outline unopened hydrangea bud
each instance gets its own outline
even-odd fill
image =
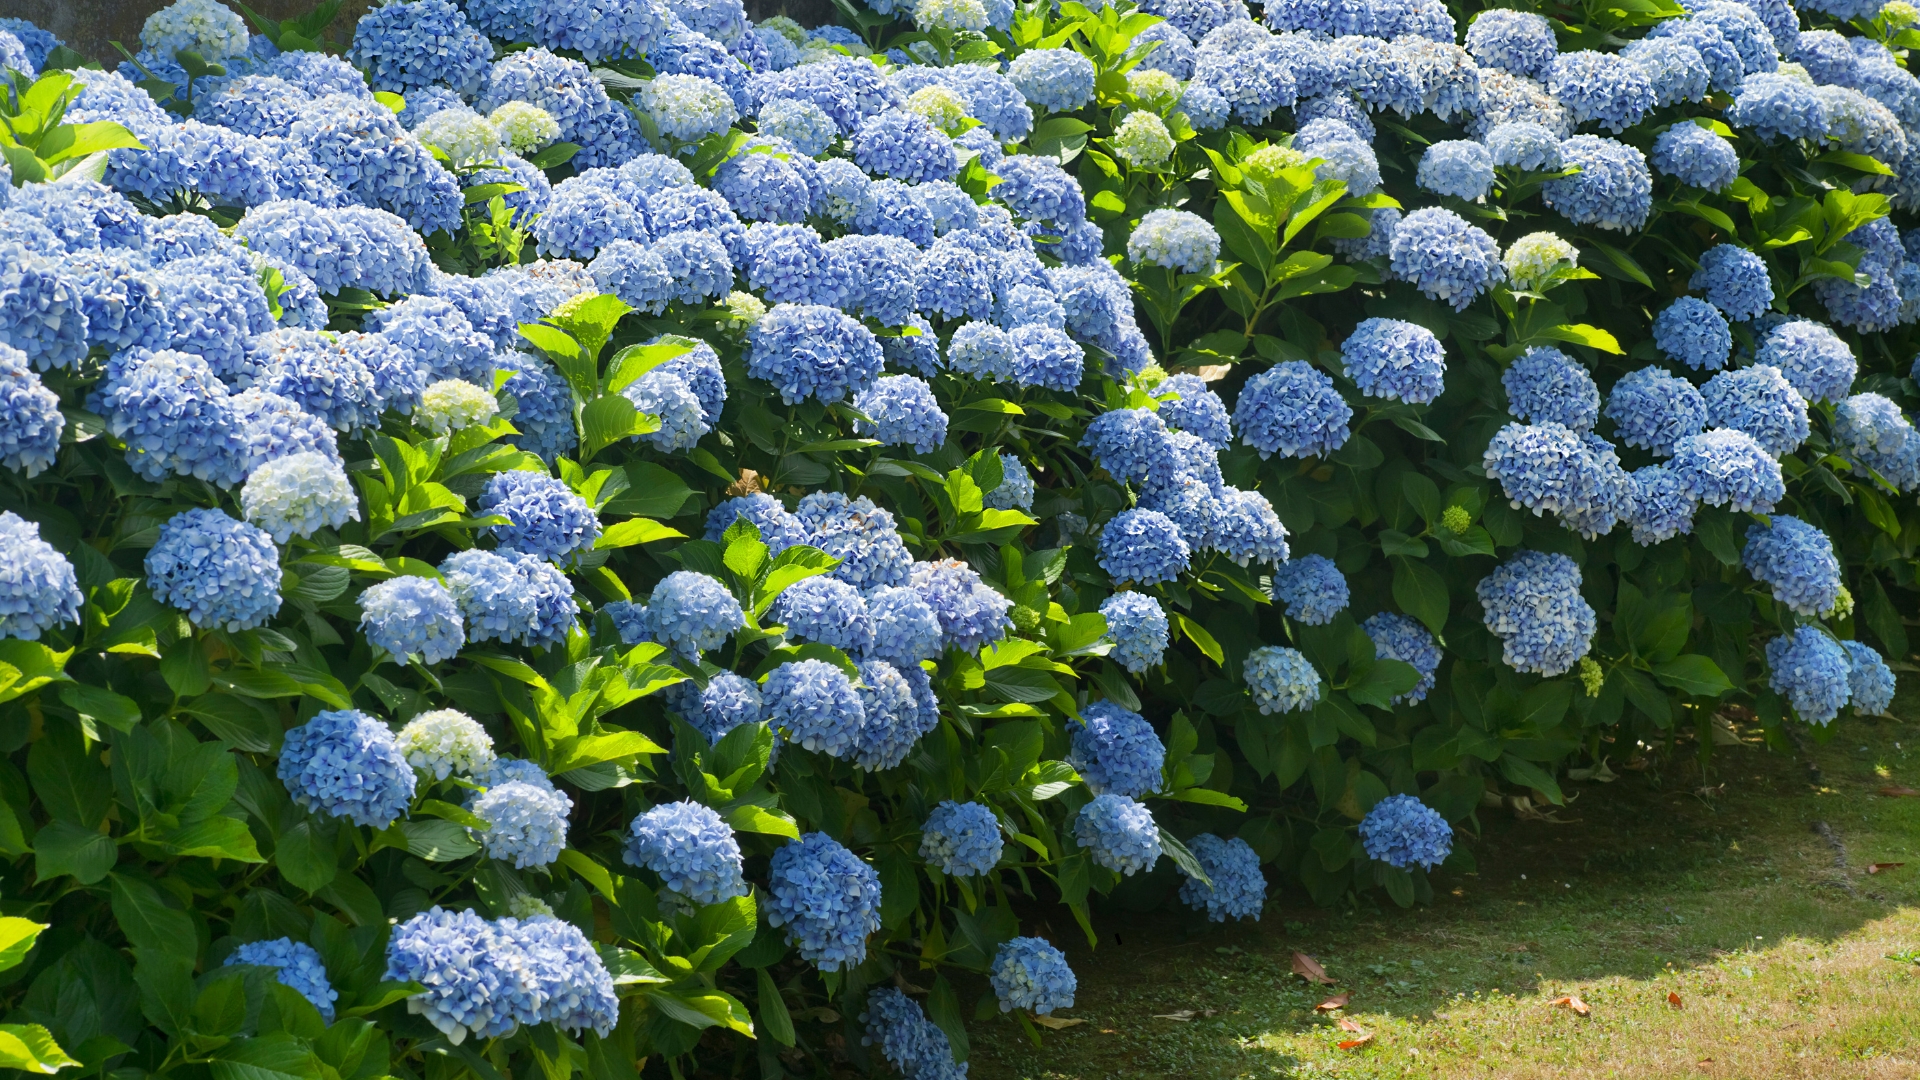
[[[1144,107],[1160,111],[1170,107],[1179,100],[1182,90],[1179,80],[1167,71],[1151,68],[1137,68],[1127,75],[1128,91]]]
[[[731,318],[750,327],[758,323],[767,311],[766,304],[751,294],[740,291],[733,291],[725,298],[725,305]]]
[[[1855,605],[1854,599],[1850,591],[1842,584],[1837,591],[1833,606],[1822,614],[1822,618],[1832,621],[1842,621],[1852,617]]]
[[[1464,533],[1472,524],[1471,514],[1463,507],[1455,505],[1447,507],[1443,513],[1441,521],[1442,527],[1452,533],[1459,534]]]
[[[950,135],[958,133],[964,121],[968,118],[966,102],[952,90],[944,86],[934,85],[915,91],[907,100],[906,107],[908,111],[924,118],[935,127]]]
[[[1605,682],[1605,673],[1599,664],[1590,657],[1584,657],[1579,663],[1578,672],[1585,694],[1589,697],[1598,697]]]
[[[494,395],[481,387],[463,380],[445,379],[428,386],[422,396],[421,404],[415,414],[417,424],[423,429],[438,436],[491,420],[498,413],[498,402]]]
[[[511,917],[524,920],[542,916],[553,917],[554,911],[548,903],[529,893],[512,895],[508,901],[508,912]]]
[[[1881,8],[1880,15],[1890,28],[1904,28],[1920,22],[1920,8],[1903,0],[1890,0]]]

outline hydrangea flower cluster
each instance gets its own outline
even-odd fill
[[[603,1036],[610,1034],[619,1015],[613,980],[592,944],[578,928],[548,914],[488,921],[471,910],[452,912],[435,906],[397,925],[388,940],[386,980],[418,983],[427,989],[407,1000],[410,1011],[423,1016],[457,1046],[468,1037],[491,1038],[510,1035],[523,1026],[546,1022],[573,1033],[591,1030]]]
[[[1110,791],[1097,796],[1082,808],[1075,821],[1074,837],[1096,864],[1126,876],[1152,868],[1163,852],[1158,826],[1148,808],[1131,798]]]
[[[1449,824],[1440,814],[1412,795],[1398,794],[1383,799],[1370,810],[1359,825],[1359,834],[1369,858],[1399,869],[1407,869],[1416,865],[1428,871],[1444,861],[1451,852],[1453,832]]]
[[[277,939],[249,942],[240,945],[229,954],[222,966],[247,965],[267,967],[274,970],[276,981],[294,990],[309,1001],[329,1025],[333,1022],[338,994],[332,986],[319,953],[310,945],[283,937]]]
[[[942,1080],[964,1076],[965,1066],[954,1063],[951,1044],[946,1034],[927,1017],[923,1009],[897,988],[889,986],[874,990],[866,999],[866,1011],[859,1017],[864,1024],[863,1044],[879,1046],[884,1057],[906,1080]],[[968,3],[979,9],[978,0],[922,0],[919,10]]]
[[[1428,404],[1441,394],[1446,366],[1443,347],[1431,331],[1417,324],[1392,319],[1372,318],[1362,321],[1341,346],[1341,356],[1347,374],[1365,395],[1416,404]]]
[[[931,812],[923,826],[919,854],[949,876],[983,875],[991,872],[1000,860],[1004,847],[999,823],[991,808],[981,803],[944,800]]]
[[[83,601],[73,564],[40,536],[40,526],[9,511],[0,511],[0,637],[34,641],[49,629],[78,622]]]
[[[769,885],[764,903],[770,925],[786,928],[787,943],[797,947],[802,957],[823,971],[836,971],[865,961],[868,936],[880,929],[881,886],[878,873],[847,849],[824,834],[813,831],[775,851],[769,866]]]
[[[1108,791],[1133,798],[1161,788],[1165,749],[1151,725],[1139,714],[1108,700],[1094,702],[1082,710],[1080,720],[1069,725],[1070,743],[1069,759],[1091,791],[1100,794]]]
[[[1741,559],[1753,578],[1771,587],[1775,599],[1802,616],[1818,616],[1832,612],[1843,588],[1840,564],[1828,535],[1796,517],[1775,514],[1766,525],[1750,525]]]
[[[465,641],[464,624],[452,594],[440,582],[424,577],[402,576],[370,586],[360,597],[361,627],[369,642],[402,662],[417,655],[423,663],[434,664],[455,656]]]
[[[552,864],[567,846],[568,818],[574,808],[571,798],[547,782],[539,784],[516,780],[493,783],[471,803],[471,811],[490,826],[475,836],[490,858],[512,863],[515,868],[543,867]]]
[[[1252,651],[1243,663],[1247,685],[1256,706],[1262,714],[1310,711],[1322,697],[1322,681],[1318,673],[1302,653],[1289,647],[1264,646]]]
[[[1057,1009],[1072,1008],[1078,980],[1068,965],[1064,954],[1044,939],[1033,937],[1016,937],[1002,944],[996,952],[990,971],[990,982],[1003,1012],[1019,1009],[1047,1016]]]
[[[1550,677],[1569,671],[1589,650],[1598,623],[1594,610],[1580,594],[1582,578],[1578,565],[1566,555],[1523,550],[1516,553],[1480,582],[1476,589],[1488,630],[1503,641],[1505,662],[1516,671],[1535,672]]]
[[[384,829],[406,813],[415,791],[416,779],[391,730],[384,723],[358,710],[321,711],[306,723],[287,732],[276,771],[295,803],[313,812],[348,819],[361,826]]]
[[[632,820],[623,854],[626,863],[656,872],[667,888],[701,905],[717,903],[746,894],[741,851],[732,830],[715,810],[695,802],[683,801],[655,806]]]
[[[1773,639],[1765,646],[1770,688],[1785,697],[1797,716],[1804,722],[1822,726],[1830,723],[1847,703],[1851,694],[1851,662],[1848,651],[1819,627],[1802,626],[1790,633]]]
[[[396,734],[396,743],[410,765],[440,781],[455,773],[472,777],[486,770],[495,760],[493,740],[484,727],[464,713],[450,708],[422,713],[411,720]]]
[[[1206,875],[1208,881],[1189,876],[1180,889],[1180,899],[1192,909],[1206,911],[1209,921],[1224,922],[1229,918],[1259,920],[1265,902],[1267,883],[1260,869],[1260,859],[1247,842],[1237,837],[1224,840],[1210,833],[1202,833],[1187,840],[1187,846]]]
[[[1164,610],[1155,598],[1141,592],[1125,591],[1116,594],[1102,603],[1099,610],[1107,623],[1107,636],[1114,646],[1109,656],[1133,673],[1142,672],[1161,663],[1169,643],[1169,625]]]

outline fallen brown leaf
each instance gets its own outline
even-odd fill
[[[1036,1014],[1031,1018],[1034,1023],[1051,1030],[1060,1030],[1083,1024],[1086,1020],[1079,1018],[1064,1018]]]
[[[1881,796],[1892,797],[1920,797],[1920,790],[1902,785],[1893,785],[1880,788],[1878,792]]]
[[[1154,1014],[1152,1018],[1166,1019],[1178,1022],[1188,1022],[1198,1015],[1194,1010],[1180,1010],[1166,1014]]]
[[[1291,971],[1312,983],[1324,985],[1334,985],[1335,981],[1330,978],[1322,966],[1312,957],[1295,950],[1292,954]]]
[[[1337,1025],[1340,1029],[1351,1033],[1360,1034],[1365,1034],[1365,1029],[1352,1019],[1343,1017],[1337,1020]]]
[[[1554,1000],[1551,1004],[1556,1007],[1567,1008],[1577,1015],[1584,1017],[1589,1016],[1591,1011],[1590,1006],[1576,995],[1566,995]]]
[[[1677,1009],[1684,1008],[1683,1002],[1681,996],[1676,992],[1670,991],[1667,997],[1667,1001],[1670,1006]]]
[[[1359,1037],[1354,1039],[1341,1041],[1337,1045],[1340,1050],[1355,1050],[1366,1046],[1372,1042],[1374,1037],[1372,1034],[1363,1034]]]
[[[1872,863],[1867,867],[1867,871],[1871,876],[1905,866],[1905,862],[1883,862],[1881,863]]]
[[[1329,998],[1315,1006],[1315,1012],[1328,1012],[1345,1007],[1351,999],[1351,993],[1342,993]]]

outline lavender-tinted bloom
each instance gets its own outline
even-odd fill
[[[1535,346],[1514,361],[1502,374],[1502,384],[1507,394],[1509,414],[1533,423],[1557,423],[1578,432],[1590,431],[1598,419],[1601,405],[1598,388],[1585,368],[1562,352],[1551,347]]]
[[[768,919],[773,926],[786,926],[788,943],[797,945],[802,957],[823,971],[836,971],[865,961],[867,937],[880,929],[881,884],[877,873],[850,851],[822,833],[808,833],[775,852],[769,866]]]
[[[893,516],[864,496],[851,500],[838,492],[816,492],[801,499],[796,516],[807,531],[811,544],[842,560],[831,575],[863,590],[882,585],[904,586],[915,566],[899,536]]]
[[[1798,717],[1806,723],[1823,726],[1831,722],[1851,696],[1850,676],[1852,667],[1848,652],[1841,644],[1817,627],[1801,626],[1790,634],[1775,638],[1766,645],[1770,687],[1777,693],[1784,695]]]
[[[383,829],[405,814],[415,790],[416,778],[386,724],[357,710],[322,711],[308,722],[287,732],[276,771],[295,803],[312,812],[347,818],[362,826]]]
[[[1358,831],[1369,858],[1404,870],[1416,865],[1428,870],[1444,861],[1451,852],[1452,828],[1440,814],[1410,795],[1391,795],[1377,803],[1362,821]]]
[[[1731,244],[1720,244],[1701,255],[1698,269],[1689,280],[1689,287],[1703,291],[1710,302],[1730,319],[1744,321],[1756,318],[1767,311],[1775,296],[1765,262],[1756,254]]]
[[[1098,557],[1099,564],[1113,579],[1147,586],[1173,580],[1188,569],[1192,549],[1172,520],[1157,510],[1137,509],[1123,511],[1107,524],[1101,534]]]
[[[1698,370],[1715,370],[1724,366],[1732,348],[1732,335],[1726,317],[1710,303],[1695,297],[1680,297],[1654,318],[1652,327],[1654,343],[1661,352]]]
[[[484,527],[503,548],[537,555],[557,562],[594,546],[602,531],[593,509],[563,482],[543,474],[514,470],[496,474],[488,483],[480,503],[483,512],[506,517],[509,523]]]
[[[939,622],[945,645],[976,655],[985,645],[1001,640],[1012,624],[1008,614],[1012,602],[987,585],[972,568],[956,559],[912,564],[910,585],[921,594]]]
[[[689,800],[655,806],[632,821],[622,857],[628,864],[654,870],[669,889],[701,905],[719,903],[747,893],[741,852],[733,831],[715,810]]]
[[[1742,557],[1745,567],[1755,579],[1770,586],[1775,599],[1802,616],[1820,616],[1833,610],[1842,587],[1841,567],[1830,539],[1820,529],[1788,515],[1774,515],[1768,525],[1749,525]]]

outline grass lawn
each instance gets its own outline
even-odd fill
[[[1804,756],[1770,753],[1754,739],[1716,749],[1706,783],[1688,748],[1664,768],[1625,772],[1611,784],[1584,783],[1558,823],[1516,820],[1505,812],[1483,810],[1484,835],[1470,840],[1479,872],[1435,877],[1437,901],[1430,909],[1316,910],[1297,892],[1272,899],[1260,924],[1210,925],[1173,910],[1103,919],[1097,953],[1070,924],[1053,928],[1080,978],[1074,1028],[1048,1032],[1038,1049],[1005,1017],[973,1025],[971,1075],[980,1080],[1068,1080],[1272,1077],[1723,1077],[1744,1080],[1920,1076],[1920,964],[1888,956],[1920,948],[1920,798],[1878,795],[1888,785],[1920,788],[1920,724],[1843,719],[1840,736]],[[1314,956],[1338,985],[1311,986],[1289,971],[1294,950]],[[1314,1005],[1342,991],[1352,996],[1346,1008],[1317,1014]],[[1588,1017],[1553,1003],[1567,994],[1585,1001]],[[1920,695],[1907,696],[1903,716],[1920,715]],[[1869,875],[1871,863],[1907,863]]]

